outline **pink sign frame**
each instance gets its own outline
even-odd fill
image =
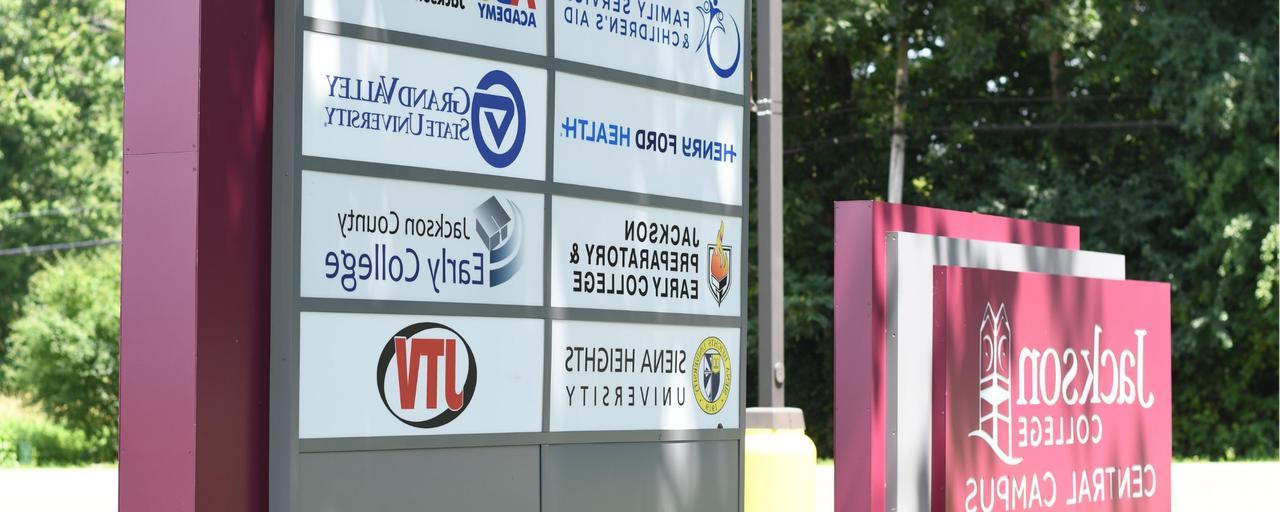
[[[834,397],[835,510],[840,511],[885,510],[886,349],[884,339],[886,325],[885,308],[885,235],[892,231],[909,232],[960,238],[1079,250],[1079,227],[1045,223],[980,214],[872,201],[843,201],[835,203],[834,290],[835,354]]]
[[[932,478],[932,511],[1077,510],[1170,511],[1171,411],[1170,286],[1166,283],[1098,279],[941,266],[934,266],[934,410]]]

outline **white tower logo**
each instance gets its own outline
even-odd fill
[[[986,442],[1001,460],[1010,465],[1017,465],[1023,459],[1013,457],[1011,381],[1011,355],[1012,351],[1009,320],[1004,303],[994,312],[991,304],[987,303],[980,329],[980,363],[978,388],[979,400],[979,424],[977,429],[969,433],[969,437],[976,437]]]

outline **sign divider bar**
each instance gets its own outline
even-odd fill
[[[470,447],[615,443],[660,442],[685,442],[739,440],[742,434],[741,429],[703,429],[697,430],[578,431],[508,433],[486,434],[453,434],[426,436],[399,436],[299,439],[299,453],[403,450]]]
[[[574,198],[724,216],[745,217],[743,206],[580,185],[552,182],[550,166],[548,166],[548,180],[539,181],[428,168],[311,156],[302,156],[301,168],[309,171],[420,182],[552,195]],[[553,155],[548,149],[548,159]],[[549,219],[550,213],[549,207],[546,212]]]
[[[542,430],[544,436],[550,433],[551,411],[551,368],[552,346],[551,292],[552,258],[553,251],[552,236],[553,195],[547,192],[544,196],[543,265],[543,343]],[[546,25],[546,53],[549,59],[547,70],[546,104],[545,171],[545,183],[550,190],[555,184],[554,175],[555,137],[551,136],[555,131],[557,122],[555,117],[556,72],[550,65],[554,60],[555,51],[554,42],[554,34],[556,23],[554,21]],[[542,512],[552,508],[548,504],[548,498],[546,490],[547,472],[546,466],[547,450],[545,441],[539,440],[538,456],[539,490],[538,511]],[[546,0],[547,12],[555,13],[555,0]]]
[[[740,327],[740,319],[732,316],[725,316],[581,308],[442,302],[303,297],[298,299],[299,312],[410,315],[424,315],[517,318],[624,323],[652,323],[699,327]]]

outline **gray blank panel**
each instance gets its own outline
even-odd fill
[[[460,512],[539,511],[539,446],[495,447],[314,453],[299,454],[299,510],[310,512],[362,512],[388,510],[422,510]]]
[[[549,445],[543,447],[544,511],[567,512],[631,511],[640,512],[739,511],[739,441],[700,441],[677,443],[629,443]]]

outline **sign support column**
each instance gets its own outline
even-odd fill
[[[759,372],[758,376],[759,405],[763,407],[783,407],[785,399],[783,293],[782,152],[783,130],[782,113],[781,0],[758,0],[757,5],[757,28],[761,47],[758,52],[756,81],[759,97],[756,101],[758,121],[758,204],[759,316]]]

